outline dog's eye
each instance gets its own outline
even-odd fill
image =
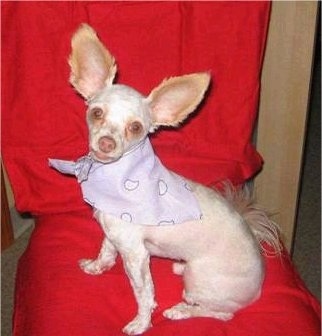
[[[98,107],[94,107],[91,111],[91,116],[95,119],[101,119],[103,116],[103,111],[102,109]]]
[[[137,135],[141,133],[143,128],[142,124],[138,121],[133,121],[135,122],[130,123],[128,127],[129,131],[134,134]]]

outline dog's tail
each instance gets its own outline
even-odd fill
[[[228,183],[224,184],[224,195],[227,200],[243,218],[248,225],[258,241],[263,253],[267,255],[279,255],[282,250],[282,245],[280,241],[280,229],[278,225],[269,218],[269,216],[265,210],[255,202],[252,192],[248,186],[239,187],[235,187]],[[271,246],[272,249],[268,249],[262,244],[263,242]]]

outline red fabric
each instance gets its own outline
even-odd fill
[[[137,309],[134,297],[120,259],[111,270],[98,276],[93,276],[83,273],[78,266],[78,260],[84,258],[95,258],[99,250],[102,238],[101,229],[91,216],[91,210],[81,212],[43,216],[39,220],[27,251],[20,261],[18,271],[14,325],[14,336],[54,336],[58,335],[97,336],[122,335],[121,328],[134,317]],[[151,267],[156,291],[156,298],[159,305],[153,315],[153,327],[145,335],[169,336],[174,335],[194,336],[217,335],[248,336],[252,335],[269,336],[316,336],[320,335],[320,310],[318,302],[310,295],[294,270],[287,255],[282,258],[266,258],[267,273],[261,298],[254,304],[238,312],[232,321],[224,322],[209,318],[202,318],[177,321],[171,321],[163,318],[162,311],[181,300],[182,286],[181,277],[173,274],[171,261],[153,258]]]
[[[67,59],[70,52],[70,41],[72,34],[81,22],[87,22],[95,28],[103,41],[116,58],[118,65],[118,83],[129,84],[146,95],[166,77],[201,71],[211,71],[213,81],[208,96],[197,113],[179,130],[162,130],[152,137],[156,151],[168,167],[185,176],[206,184],[212,184],[224,179],[229,179],[236,183],[242,183],[260,169],[262,161],[250,142],[258,102],[259,78],[269,13],[269,3],[263,2],[79,2],[65,2],[2,2],[2,114],[3,130],[2,145],[3,157],[14,192],[17,208],[21,211],[28,211],[38,214],[70,211],[84,208],[78,185],[74,178],[67,178],[48,168],[47,157],[74,159],[86,153],[88,149],[85,119],[85,106],[82,100],[68,84],[69,70]]]

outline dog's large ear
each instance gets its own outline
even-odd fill
[[[115,76],[117,69],[114,58],[99,40],[94,30],[88,24],[82,24],[73,36],[71,41],[72,51],[68,61],[71,68],[70,82],[74,87],[85,99],[89,99],[106,85],[111,85]]]
[[[193,112],[198,105],[202,100],[210,82],[210,77],[209,73],[196,73],[177,77],[173,77],[165,80],[151,92],[147,99],[151,110],[151,117],[154,127],[157,127],[161,125],[172,126],[177,126],[192,112]]]

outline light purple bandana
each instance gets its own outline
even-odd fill
[[[166,169],[155,154],[148,138],[146,138],[134,148],[122,156],[119,160],[109,163],[101,163],[94,160],[89,156],[82,157],[75,162],[53,159],[49,159],[49,165],[63,173],[75,175],[81,186],[84,200],[93,207],[103,211],[128,222],[147,225],[163,225],[180,223],[201,218],[201,211],[198,203],[192,192],[188,183],[184,178]]]

